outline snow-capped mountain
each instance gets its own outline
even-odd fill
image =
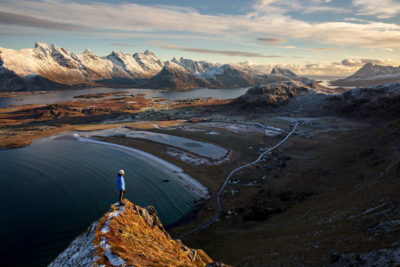
[[[209,83],[205,80],[196,76],[185,68],[171,61],[167,61],[164,65],[161,71],[156,75],[150,79],[146,86],[146,87],[155,88],[178,89],[188,89],[195,88],[208,87]]]
[[[150,51],[142,53],[137,53],[133,55],[125,54],[120,51],[114,51],[109,55],[105,57],[99,57],[89,50],[85,50],[84,54],[75,54],[57,46],[36,42],[34,49],[27,49],[17,50],[0,48],[0,84],[2,89],[19,89],[25,85],[29,89],[35,89],[36,85],[34,84],[29,85],[33,77],[39,76],[50,84],[55,85],[85,85],[94,86],[103,84],[109,81],[117,84],[122,81],[128,82],[132,85],[137,84],[138,80],[152,77],[162,69],[164,63]],[[14,80],[20,80],[19,84],[10,84],[10,77],[14,77]]]
[[[274,67],[271,72],[271,75],[285,76],[286,77],[297,78],[298,76],[294,73],[291,71],[287,69],[277,68],[279,67]]]
[[[35,47],[31,49],[14,50],[12,49],[0,48],[0,90],[45,90],[63,87],[80,86],[112,86],[135,87],[179,89],[185,89],[201,87],[216,87],[220,88],[231,87],[244,87],[281,81],[305,79],[296,76],[292,71],[281,69],[274,69],[272,74],[269,74],[271,67],[267,65],[258,65],[248,62],[233,64],[219,64],[182,58],[174,58],[170,61],[164,62],[153,53],[147,50],[143,53],[127,54],[120,51],[113,51],[110,55],[103,57],[98,56],[88,49],[81,54],[75,54],[63,48],[53,45],[36,42]]]
[[[188,59],[181,58],[179,59],[174,58],[172,61],[183,67],[188,71],[199,77],[199,78],[206,79],[211,87],[243,87],[292,80],[302,81],[304,82],[310,79],[298,76],[288,69],[277,68],[273,68],[270,65],[259,65],[249,62],[244,62],[236,64],[215,64],[204,61],[195,61]]]
[[[253,62],[249,61],[244,61],[246,62],[235,63],[237,64],[231,64],[231,65],[240,70],[245,72],[252,73],[259,75],[265,75],[270,73],[273,67],[272,65],[266,64],[268,65],[263,65],[257,64]]]
[[[367,63],[360,69],[352,75],[344,79],[341,79],[331,82],[332,85],[341,86],[372,86],[385,84],[390,83],[394,83],[400,81],[400,66],[398,67],[388,66],[374,65],[371,63]]]
[[[207,72],[212,69],[216,68],[220,68],[221,64],[217,64],[211,63],[207,61],[195,61],[190,59],[186,59],[182,57],[178,59],[174,57],[171,61],[172,62],[179,65],[183,67],[190,72],[194,74],[201,74]]]

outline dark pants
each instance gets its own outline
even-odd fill
[[[119,201],[121,205],[123,204],[122,201],[126,190],[120,190],[119,193],[120,191],[119,197]]]

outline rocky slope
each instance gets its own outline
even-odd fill
[[[366,86],[372,86],[398,82],[400,81],[400,66],[398,67],[375,65],[368,63],[352,75],[344,79],[341,79],[331,82],[332,85],[339,86],[359,86],[357,87]]]
[[[179,240],[172,239],[161,223],[153,207],[142,208],[133,204],[126,200],[125,206],[112,205],[110,210],[98,221],[89,226],[87,230],[75,239],[49,266],[226,266],[224,264],[212,261],[208,255],[202,250],[191,249],[186,246]]]
[[[360,88],[356,88],[337,95],[327,97],[325,101],[325,106],[342,114],[351,115],[355,115],[361,117],[377,117],[381,116],[388,117],[398,117],[398,113],[400,112],[400,81],[399,83],[389,84],[380,86]]]
[[[315,82],[304,83],[297,81],[284,82],[276,83],[251,88],[243,95],[232,101],[230,105],[234,107],[239,107],[243,109],[256,109],[272,110],[277,108],[286,112],[301,112],[314,116],[313,114],[337,116],[335,115],[351,116],[361,118],[385,116],[383,117],[396,117],[400,111],[400,83],[396,83],[370,87],[355,88],[347,90],[335,89],[327,88]]]

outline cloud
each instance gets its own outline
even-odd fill
[[[260,41],[265,44],[271,44],[273,45],[282,44],[286,42],[286,40],[281,38],[265,37],[260,37],[256,39],[259,41]]]
[[[265,55],[258,53],[249,52],[243,51],[221,50],[216,50],[200,48],[185,47],[167,43],[165,42],[153,42],[152,45],[155,45],[161,47],[165,49],[176,50],[190,52],[209,54],[218,54],[228,56],[238,56],[245,57],[266,58],[277,58],[282,56],[276,55]]]
[[[135,47],[135,46],[131,44],[121,43],[110,43],[110,45],[120,47]]]
[[[348,76],[352,74],[361,68],[364,64],[369,63],[382,65],[386,65],[397,66],[397,63],[391,59],[370,58],[353,58],[349,59],[344,59],[340,62],[317,63],[297,64],[284,64],[279,66],[289,69],[293,71],[297,74],[307,76],[305,75],[314,76]]]
[[[309,62],[304,64],[274,64],[258,65],[255,63],[247,61],[238,63],[240,65],[250,65],[264,73],[269,72],[275,67],[279,67],[289,69],[299,75],[306,76],[331,76],[344,77],[348,76],[352,74],[358,70],[366,63],[370,62],[374,64],[387,65],[397,66],[396,62],[390,59],[381,59],[353,58],[351,59],[344,59],[340,62],[313,63]],[[347,62],[352,62],[352,64],[347,64]]]
[[[271,4],[272,3],[277,2],[277,0],[261,0],[256,3],[260,6],[267,6]]]
[[[338,48],[332,47],[321,47],[319,48],[308,48],[304,49],[307,50],[317,52],[322,52],[329,51],[338,52],[339,50]]]
[[[350,10],[330,5],[331,1],[313,0],[261,0],[257,0],[253,5],[253,9],[257,12],[278,13],[285,14],[293,12],[298,13],[302,13],[307,14],[324,12],[337,13],[350,13]]]
[[[357,12],[358,15],[373,15],[383,19],[387,18],[391,18],[399,14],[400,14],[400,2],[396,2],[392,0],[353,0],[352,2],[355,7],[359,8]]]
[[[13,13],[0,11],[0,24],[7,25],[20,26],[38,28],[54,30],[65,31],[86,30],[90,28],[70,23],[59,23],[59,22],[42,19],[40,19],[30,16]]]
[[[305,2],[285,0],[275,1],[257,1],[258,5],[264,4],[258,11],[255,4],[250,12],[240,15],[219,14],[215,15],[202,14],[195,10],[170,6],[150,6],[125,2],[117,4],[102,2],[79,2],[55,0],[40,0],[36,1],[20,0],[1,0],[0,5],[2,12],[10,13],[29,14],[25,17],[42,18],[46,21],[55,21],[58,26],[63,25],[64,29],[73,26],[78,21],[84,27],[97,29],[84,34],[103,35],[108,37],[114,34],[122,35],[147,34],[156,33],[180,35],[196,35],[205,38],[221,38],[226,41],[237,42],[248,40],[257,36],[278,36],[285,38],[305,40],[330,45],[376,48],[390,47],[395,49],[400,47],[400,25],[392,23],[374,22],[357,23],[353,21],[335,22],[316,22],[312,23],[302,20],[292,18],[288,12],[298,10],[304,13],[329,8],[333,8],[322,0],[310,0]],[[312,11],[305,11],[308,7]],[[310,8],[313,2],[315,7]]]
[[[362,58],[358,59],[346,59],[342,60],[341,64],[344,66],[354,66],[358,67],[362,66],[367,63],[377,64],[382,65],[392,65],[394,62],[392,60],[388,59],[375,59]]]

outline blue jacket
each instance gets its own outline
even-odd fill
[[[117,175],[117,187],[119,191],[125,190],[125,184],[124,177],[119,175]]]

